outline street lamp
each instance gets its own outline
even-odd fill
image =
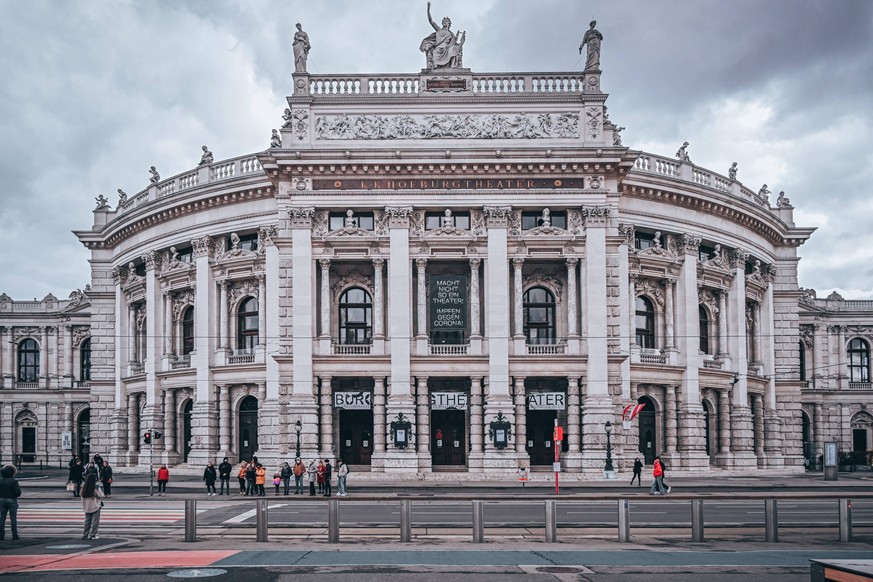
[[[605,425],[605,431],[607,439],[606,448],[606,456],[605,471],[609,473],[614,472],[614,466],[613,468],[611,449],[611,441],[612,423],[608,420]]]
[[[300,459],[301,452],[300,439],[302,428],[302,424],[300,418],[295,422],[296,442],[296,450],[295,457]]]

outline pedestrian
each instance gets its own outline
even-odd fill
[[[229,481],[232,470],[232,466],[229,462],[227,457],[225,457],[220,465],[219,464],[218,470],[220,482],[220,490],[219,495],[224,495],[225,493],[230,496],[229,489]]]
[[[653,465],[653,481],[650,490],[650,495],[659,495],[663,494],[663,487],[661,482],[662,474],[662,468],[660,460],[660,457],[655,457]]]
[[[6,465],[0,471],[0,540],[5,540],[5,527],[7,514],[9,514],[12,536],[12,540],[20,540],[17,524],[18,499],[21,495],[21,490],[18,482],[14,477],[17,471],[13,465]]]
[[[103,490],[107,498],[111,498],[111,487],[112,483],[113,471],[110,466],[108,461],[104,460],[102,464],[102,469],[100,473],[100,476],[103,487]]]
[[[307,471],[309,478],[309,496],[316,496],[317,467],[316,460],[311,460],[309,465]]]
[[[257,494],[256,479],[257,474],[257,470],[256,463],[252,461],[248,463],[246,471],[246,496],[253,496]]]
[[[282,481],[284,485],[284,495],[289,495],[290,487],[290,478],[292,474],[292,470],[288,462],[285,462],[281,470],[280,476]]]
[[[166,492],[166,487],[170,477],[169,469],[167,468],[166,464],[162,464],[157,472],[158,492],[158,496],[163,496]]]
[[[70,459],[68,463],[68,469],[72,469],[73,467],[79,459],[78,455],[74,454],[72,454]]]
[[[325,459],[324,472],[324,497],[331,497],[331,488],[332,470],[332,466],[329,459]]]
[[[318,494],[322,496],[324,492],[325,472],[325,466],[323,462],[319,459],[316,471],[316,480],[318,487]]]
[[[300,457],[297,457],[294,464],[293,468],[293,472],[295,479],[295,494],[303,494],[303,479],[306,472],[306,468],[302,461]]]
[[[247,484],[246,480],[247,470],[247,464],[245,461],[241,461],[240,466],[238,473],[238,479],[240,491],[239,492],[240,495],[245,495],[247,492]]]
[[[85,468],[85,472],[84,476],[86,477],[90,474],[94,474],[100,480],[100,472],[94,460],[92,459]]]
[[[79,497],[82,484],[84,479],[85,469],[80,459],[76,457],[75,462],[70,468],[68,482],[73,484],[73,497]]]
[[[641,473],[643,465],[639,458],[637,457],[634,462],[633,469],[633,476],[631,480],[630,485],[632,485],[634,480],[636,479],[638,483],[638,487],[641,486]]]
[[[217,478],[217,472],[212,462],[208,462],[203,475],[203,481],[205,482],[207,490],[207,495],[212,496],[216,495],[215,482]]]
[[[257,496],[265,496],[266,470],[261,463],[257,463],[256,468],[256,479],[255,483],[257,487]]]
[[[349,472],[348,466],[339,458],[337,461],[338,490],[338,496],[347,496],[346,486],[347,476]]]
[[[98,469],[98,471],[102,471],[104,460],[100,454],[99,453],[95,453],[93,457],[93,462],[94,460],[95,465]],[[101,478],[102,480],[102,475]]]
[[[274,473],[273,481],[272,481],[275,488],[275,495],[280,495],[280,487],[282,484],[283,480],[279,471]],[[288,484],[287,486],[288,481],[286,479],[285,483],[286,491],[287,491]],[[284,494],[287,495],[287,492]]]
[[[667,468],[665,462],[659,459],[661,464],[661,469],[662,473],[661,480],[661,484],[662,492],[666,493],[670,493],[671,487],[667,485],[665,481]]]
[[[103,492],[97,485],[97,474],[90,473],[87,477],[81,491],[81,495],[85,517],[83,529],[82,539],[100,539],[97,534],[99,525],[101,508],[104,506],[101,500],[104,496]]]

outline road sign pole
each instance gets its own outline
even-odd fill
[[[150,439],[149,446],[149,456],[150,464],[149,478],[150,476],[149,485],[149,495],[153,497],[153,480],[154,476],[153,461],[153,439]],[[150,434],[153,432],[150,428],[149,432]]]

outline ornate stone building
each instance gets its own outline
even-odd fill
[[[555,423],[563,427],[561,470],[585,476],[602,476],[609,423],[613,455],[622,470],[636,455],[661,455],[672,469],[800,470],[825,437],[846,440],[850,423],[869,423],[862,396],[870,397],[868,339],[866,376],[843,375],[844,345],[851,351],[873,309],[846,313],[834,303],[808,299],[797,286],[797,250],[814,230],[795,226],[787,199],[771,205],[764,188],[757,192],[691,162],[685,143],[674,158],[629,149],[608,116],[597,67],[581,73],[474,73],[461,67],[463,38],[447,37],[445,27],[421,43],[430,67],[418,74],[312,75],[306,72],[309,39],[300,28],[295,45],[296,71],[281,128],[273,131],[268,150],[216,162],[207,148],[198,167],[163,181],[153,167],[150,185],[112,208],[101,200],[92,227],[75,233],[91,252],[90,323],[90,415],[98,431],[90,441],[117,465],[142,466],[150,461],[141,433],[150,428],[164,433],[151,450],[155,462],[199,466],[210,459],[258,457],[271,465],[294,456],[339,456],[362,471],[433,475],[463,470],[473,478],[515,471],[519,465],[552,469]],[[63,394],[65,421],[74,421],[74,390]],[[599,33],[589,38],[589,61],[599,66]],[[841,334],[823,339],[817,331],[836,325]],[[641,403],[639,415],[629,422],[622,412]],[[61,327],[62,309],[51,322],[25,324]],[[15,407],[4,391],[4,420]]]

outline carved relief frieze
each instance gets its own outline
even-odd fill
[[[278,234],[278,230],[276,225],[261,226],[258,232],[258,254],[265,254],[267,246],[274,246],[274,239]]]
[[[516,114],[449,114],[435,115],[415,114],[397,115],[349,114],[316,116],[315,121],[315,136],[321,140],[399,140],[442,139],[571,139],[579,137],[579,114],[571,112],[566,113]]]
[[[194,305],[196,297],[195,291],[191,289],[187,289],[173,294],[172,301],[172,308],[173,320],[177,321],[180,319],[183,309],[189,305]]]
[[[523,287],[526,289],[533,287],[540,286],[544,287],[552,291],[556,298],[556,301],[561,302],[563,287],[564,283],[553,274],[540,269],[537,269],[523,276]]]
[[[292,111],[293,127],[295,135],[298,140],[303,140],[307,137],[309,129],[309,111],[305,109],[296,109]]]
[[[319,238],[323,238],[329,233],[329,211],[326,210],[316,211],[313,221],[312,227],[314,236]]]
[[[236,304],[239,299],[246,296],[250,296],[258,298],[259,292],[258,283],[256,279],[246,279],[237,281],[228,281],[228,311],[232,313],[236,308]]]
[[[813,340],[815,332],[815,328],[813,325],[801,324],[799,327],[799,339],[803,344],[805,348],[811,349],[813,346]]]
[[[71,332],[72,330],[72,343],[74,348],[78,348],[84,340],[91,337],[91,333],[90,326],[73,326]]]
[[[618,223],[618,231],[620,235],[624,237],[626,245],[632,252],[635,247],[635,229],[634,225],[630,224]]]
[[[296,176],[292,178],[292,189],[296,191],[312,191],[312,179],[310,178]]]
[[[652,299],[662,308],[665,306],[665,300],[664,289],[660,282],[654,281],[650,279],[640,278],[636,284],[636,296],[646,296]]]
[[[16,343],[26,338],[38,338],[39,332],[39,328],[35,327],[12,327],[12,333],[13,341]]]
[[[375,231],[377,236],[388,236],[388,221],[386,213],[379,210],[374,211],[374,215]]]
[[[471,229],[473,236],[478,237],[485,236],[486,230],[485,219],[483,213],[477,210],[471,211]]]
[[[569,233],[573,236],[580,236],[583,232],[583,220],[580,212],[576,210],[567,210],[567,224]]]
[[[720,311],[718,306],[719,304],[718,298],[712,290],[700,287],[698,290],[698,303],[706,306],[711,317],[717,321]]]
[[[351,269],[334,282],[331,286],[331,290],[333,297],[334,303],[338,302],[341,294],[347,289],[353,287],[360,287],[366,289],[372,298],[374,293],[374,286],[372,277],[363,273],[356,269]]]

